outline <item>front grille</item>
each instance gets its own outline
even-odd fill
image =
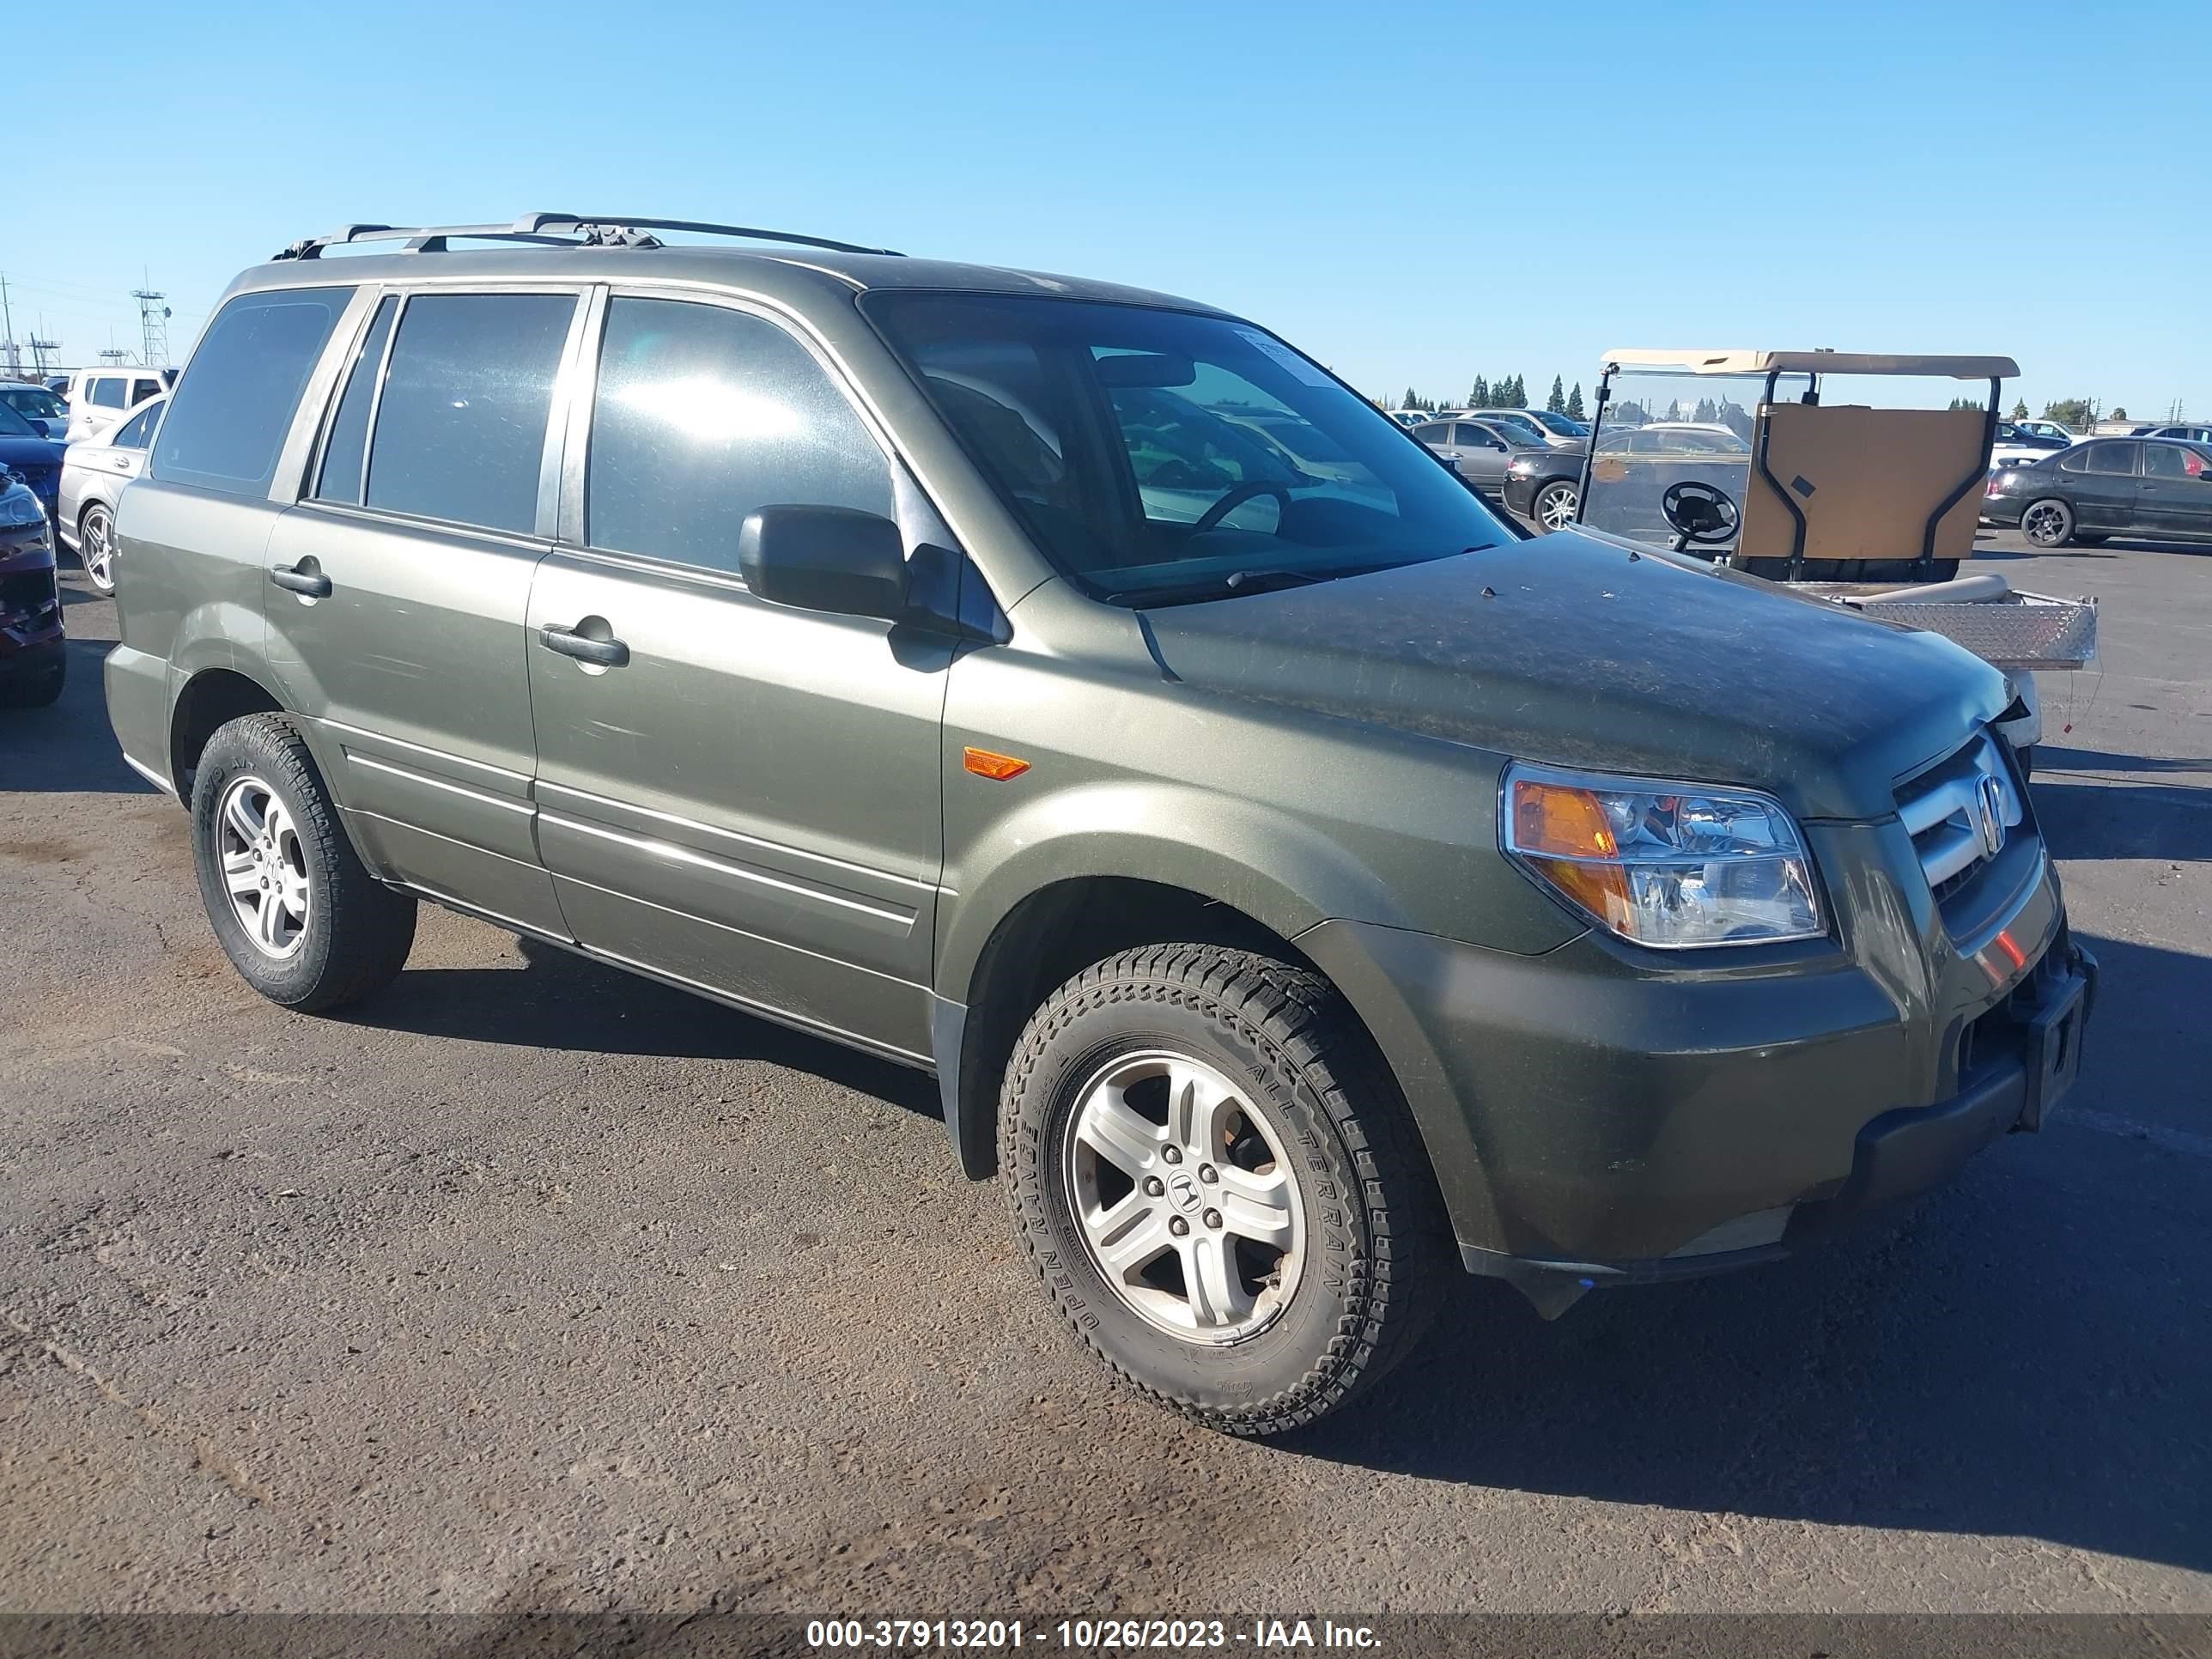
[[[1911,836],[1931,890],[1939,905],[1969,884],[1984,866],[1996,856],[2026,817],[2019,786],[1996,738],[1984,731],[1956,754],[1911,779],[1897,792],[1899,816]]]

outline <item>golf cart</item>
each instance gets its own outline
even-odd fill
[[[1998,724],[2028,769],[2041,725],[2033,671],[2081,668],[2095,656],[2095,603],[2015,592],[1997,574],[1958,578],[1959,564],[1971,555],[1997,423],[2002,380],[2019,373],[2010,358],[1919,356],[1815,351],[1614,350],[1604,358],[1576,503],[1575,521],[1590,530],[1710,558],[1719,567],[1786,584],[1804,596],[1947,636],[2005,672],[2015,701]],[[1832,383],[1864,378],[1985,382],[1985,404],[1951,398],[1949,407],[1878,407],[1832,396]]]

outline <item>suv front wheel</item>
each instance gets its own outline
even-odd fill
[[[1335,991],[1313,972],[1248,951],[1196,944],[1139,948],[1096,964],[1055,990],[1026,1026],[1007,1065],[1000,1115],[1001,1178],[1030,1258],[1072,1329],[1126,1382],[1208,1425],[1241,1435],[1267,1436],[1317,1419],[1376,1381],[1413,1345],[1447,1279],[1440,1203],[1396,1085]]]
[[[412,945],[417,905],[370,876],[351,846],[304,740],[282,714],[258,714],[231,721],[215,732],[200,758],[193,781],[191,805],[195,861],[204,902],[218,940],[242,977],[265,998],[302,1012],[331,1009],[383,988],[402,969]]]

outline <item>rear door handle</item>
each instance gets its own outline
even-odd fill
[[[328,577],[318,572],[305,571],[288,564],[271,567],[269,579],[277,586],[295,593],[312,598],[327,597],[332,592],[332,584]]]
[[[539,643],[550,650],[583,662],[606,668],[625,665],[630,659],[628,645],[617,639],[597,640],[568,629],[550,624],[542,626],[538,632]]]

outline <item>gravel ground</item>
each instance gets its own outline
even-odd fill
[[[115,629],[112,606],[71,592],[72,682],[61,707],[0,718],[0,1610],[769,1608],[800,1612],[1761,1609],[2212,1610],[2212,552],[2129,546],[2032,558],[2008,536],[1984,547],[2021,585],[2103,596],[2103,669],[2050,682],[2037,803],[2063,864],[2075,926],[2106,969],[2083,1085],[2043,1135],[2004,1140],[1910,1216],[1809,1259],[1727,1279],[1593,1298],[1550,1326],[1494,1284],[1461,1285],[1449,1327],[1360,1414],[1273,1446],[1220,1439],[1109,1391],[1019,1262],[997,1189],[958,1177],[926,1079],[431,910],[407,975],[342,1018],[294,1018],[251,994],[214,945],[192,884],[182,815],[123,767],[104,723],[97,668]]]

